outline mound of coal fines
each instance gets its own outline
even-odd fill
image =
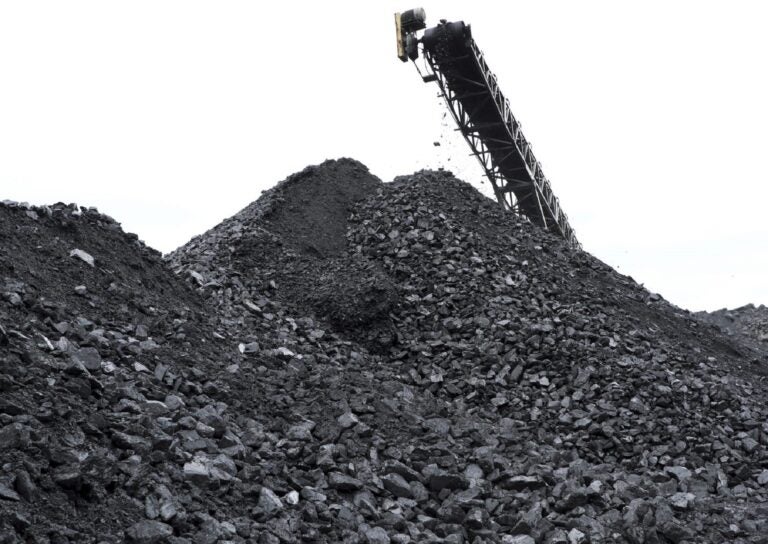
[[[2,542],[134,542],[565,543],[764,542],[768,529],[768,410],[764,405],[767,361],[762,353],[671,305],[595,259],[511,215],[447,172],[419,172],[382,185],[361,163],[344,159],[310,167],[284,181],[238,214],[175,251],[165,262],[101,214],[73,207],[0,206],[0,269],[4,278],[0,309],[0,531]]]
[[[348,218],[362,200],[377,193],[383,185],[365,166],[351,159],[341,159],[310,167],[287,178],[239,213],[170,255],[174,269],[194,278],[207,291],[216,291],[215,304],[225,306],[260,297],[266,292],[276,301],[285,304],[297,315],[314,315],[328,321],[349,334],[356,330],[365,331],[355,338],[369,339],[370,348],[379,349],[393,341],[386,317],[396,302],[391,278],[381,272],[379,264],[347,252]]]

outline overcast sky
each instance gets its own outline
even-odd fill
[[[61,201],[97,206],[158,250],[168,252],[246,206],[265,189],[306,165],[348,155],[361,161],[384,181],[423,168],[447,167],[485,191],[481,173],[460,136],[447,121],[434,84],[424,85],[412,65],[400,63],[395,54],[393,12],[416,6],[394,2],[302,2],[94,1],[40,2],[0,2],[0,198],[43,204]],[[760,1],[530,1],[496,2],[423,1],[430,25],[443,18],[468,22],[585,249],[680,306],[695,310],[768,303],[768,225],[764,214],[768,198],[768,69],[768,4]]]

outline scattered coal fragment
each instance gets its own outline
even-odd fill
[[[73,249],[70,253],[70,257],[74,257],[81,260],[93,268],[95,266],[95,262],[92,256],[86,252],[80,249]]]
[[[35,206],[0,204],[0,531],[8,541],[261,542],[551,542],[761,542],[768,528],[766,381],[751,347],[706,325],[593,258],[509,214],[446,172],[419,172],[383,185],[360,164],[347,158],[311,167],[281,183],[237,215],[185,245],[165,260],[99,212],[71,205]],[[86,248],[96,267],[68,255],[72,248]]]
[[[130,527],[126,532],[129,542],[134,542],[137,544],[159,544],[167,541],[173,534],[173,527],[159,521],[146,520],[137,523]]]

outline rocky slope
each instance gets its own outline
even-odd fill
[[[759,351],[768,352],[768,307],[761,305],[757,306],[750,304],[733,310],[723,309],[712,312],[698,312],[694,315],[703,322],[711,324],[717,327],[726,335],[736,339],[740,342],[748,345]]]
[[[646,291],[593,258],[504,213],[469,186],[444,172],[421,172],[384,185],[357,162],[345,159],[309,168],[283,181],[246,209],[173,253],[167,263],[97,212],[61,206],[44,209],[0,205],[0,276],[4,281],[0,306],[0,533],[2,542],[463,542],[765,542],[768,525],[768,412],[764,406],[766,360],[756,353]]]

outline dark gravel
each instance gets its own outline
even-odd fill
[[[284,181],[241,212],[163,259],[98,211],[62,205],[40,208],[5,203],[0,212],[0,542],[134,542],[563,543],[768,542],[768,421],[764,354],[650,293],[592,257],[505,213],[469,186],[444,172],[420,172],[384,185],[355,160],[343,159],[308,168]]]
[[[730,310],[723,309],[712,312],[698,312],[694,315],[703,322],[714,325],[726,335],[734,338],[758,351],[768,354],[768,308],[764,305],[755,306],[751,304]]]

